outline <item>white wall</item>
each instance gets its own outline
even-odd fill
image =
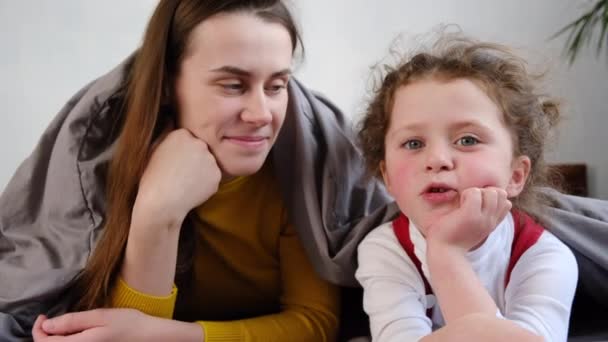
[[[440,23],[457,23],[467,33],[479,38],[493,40],[526,49],[526,54],[537,62],[548,63],[553,67],[549,84],[550,91],[565,100],[567,117],[561,128],[559,139],[550,157],[554,161],[588,163],[591,195],[608,200],[608,153],[602,151],[608,142],[604,132],[608,127],[608,63],[604,55],[599,61],[591,50],[585,51],[570,69],[560,56],[565,36],[548,42],[550,36],[584,9],[590,1],[578,0],[458,0],[375,0],[292,0],[301,23],[307,51],[306,60],[298,71],[298,76],[310,86],[323,92],[355,118],[360,113],[365,92],[369,66],[385,55],[392,39],[400,32],[415,34],[426,32]],[[86,82],[108,70],[132,51],[139,42],[145,24],[157,0],[115,0],[95,1],[69,0],[0,0],[0,104],[0,189],[4,188],[18,164],[28,155],[45,127],[66,100]]]

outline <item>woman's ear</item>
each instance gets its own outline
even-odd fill
[[[513,198],[520,194],[523,190],[531,170],[531,161],[529,157],[524,155],[525,156],[519,156],[515,158],[512,163],[512,173],[511,178],[506,190],[508,198]]]

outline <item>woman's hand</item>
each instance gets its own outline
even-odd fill
[[[190,210],[203,203],[217,191],[222,175],[215,158],[209,150],[206,143],[195,137],[186,129],[177,129],[169,132],[154,148],[139,185],[139,189],[132,214],[127,245],[121,271],[121,277],[131,287],[146,294],[165,297],[171,293],[177,259],[179,236],[184,218]]]
[[[172,131],[162,138],[153,151],[140,183],[132,219],[154,220],[157,225],[160,221],[165,226],[180,228],[184,218],[189,211],[203,203],[217,191],[221,177],[221,171],[215,158],[209,150],[207,144],[194,136],[187,129],[178,129]]]
[[[430,245],[441,245],[454,247],[464,253],[474,248],[484,241],[488,236],[504,218],[511,208],[511,203],[507,198],[507,194],[505,190],[493,187],[486,188],[470,188],[463,191],[460,196],[460,204],[459,208],[439,218],[431,226],[427,227],[427,234],[426,239]]]
[[[50,319],[42,315],[38,316],[32,329],[32,334],[35,342],[87,342],[110,341],[143,341],[147,342],[160,341],[204,341],[202,327],[195,323],[188,323],[163,319],[146,315],[134,309],[98,309],[89,311],[70,313]]]

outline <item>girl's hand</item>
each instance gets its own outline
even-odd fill
[[[427,230],[427,258],[430,275],[430,281],[440,306],[444,319],[449,327],[453,322],[469,314],[476,313],[495,315],[498,309],[494,301],[476,275],[465,255],[468,251],[481,244],[507,214],[511,207],[511,203],[508,199],[505,190],[489,187],[487,188],[470,188],[463,191],[460,195],[460,204],[458,208],[438,218]]]
[[[147,166],[141,179],[133,213],[134,218],[153,219],[156,224],[173,227],[180,227],[183,220],[190,210],[200,205],[217,192],[222,173],[215,158],[209,150],[207,144],[194,136],[187,129],[179,129],[169,132],[154,148]]]
[[[188,323],[163,319],[146,315],[134,309],[98,309],[89,311],[70,313],[50,319],[42,315],[38,316],[32,329],[32,334],[35,342],[87,342],[110,341],[143,341],[147,342],[173,340],[178,341],[203,341],[202,327],[195,323]]]
[[[464,253],[474,248],[484,241],[488,236],[504,218],[511,208],[512,204],[507,198],[507,194],[505,190],[493,187],[486,188],[470,188],[463,191],[460,196],[460,204],[459,208],[445,215],[440,217],[426,229],[427,235],[426,237],[429,245],[437,245],[454,247]]]

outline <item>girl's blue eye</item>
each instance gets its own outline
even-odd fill
[[[478,139],[472,136],[465,136],[463,137],[458,139],[457,144],[464,146],[471,146],[475,145],[480,142],[479,141]]]
[[[422,141],[416,139],[412,139],[405,142],[403,145],[406,149],[413,150],[419,149],[423,147],[424,145]]]

